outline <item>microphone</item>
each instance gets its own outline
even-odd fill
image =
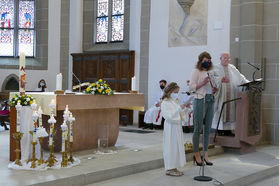
[[[249,61],[248,63],[249,65],[257,69],[258,70],[260,70],[260,68],[256,67],[258,66],[252,65]]]
[[[255,75],[256,71],[262,70],[261,69],[253,65],[249,62],[248,63],[248,64],[256,69],[253,74],[253,81],[255,81]]]
[[[81,82],[77,76],[72,72],[73,76],[76,78],[79,83],[79,92],[81,92]]]

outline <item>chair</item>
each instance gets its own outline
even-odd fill
[[[4,105],[1,110],[0,113],[0,120],[1,126],[2,126],[6,129],[4,130],[9,130],[9,129],[6,124],[5,122],[9,122],[9,115],[10,111],[8,109],[8,101],[4,101]]]

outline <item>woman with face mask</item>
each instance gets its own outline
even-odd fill
[[[184,142],[182,128],[182,121],[183,119],[182,114],[187,109],[185,104],[181,105],[179,104],[178,97],[179,87],[176,83],[172,82],[165,89],[162,97],[161,110],[162,115],[165,119],[164,129],[163,142],[163,148],[164,164],[166,172],[166,175],[173,176],[182,176],[184,173],[176,169],[182,167],[186,164],[185,155]]]
[[[38,82],[38,88],[36,88],[36,91],[47,92],[48,92],[47,86],[45,81],[46,80],[42,79]]]
[[[194,92],[193,112],[194,114],[194,125],[193,144],[194,158],[193,156],[194,161],[198,166],[202,166],[202,161],[201,156],[199,152],[200,134],[202,134],[203,126],[204,124],[204,135],[203,139],[204,149],[204,160],[207,165],[213,165],[213,163],[208,160],[208,152],[207,154],[208,148],[210,135],[210,131],[212,123],[214,107],[214,93],[218,90],[212,87],[210,83],[209,72],[212,69],[213,65],[211,61],[211,57],[209,53],[204,52],[199,55],[198,61],[195,68],[192,73],[190,84],[190,90]]]

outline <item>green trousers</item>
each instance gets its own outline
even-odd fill
[[[210,132],[212,124],[213,115],[214,109],[214,96],[211,94],[206,94],[205,98],[201,99],[195,99],[194,102],[193,106],[194,112],[194,119],[193,117],[194,125],[193,144],[193,152],[199,152],[200,133],[201,135],[203,130],[203,124],[204,126],[204,136],[203,141],[204,147],[204,151],[208,151],[209,140],[210,136]]]

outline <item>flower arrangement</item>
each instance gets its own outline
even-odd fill
[[[114,93],[113,89],[112,91],[111,89],[107,83],[101,79],[100,79],[94,83],[90,84],[85,90],[84,93],[89,94],[106,95],[113,95]]]
[[[9,104],[10,106],[14,106],[18,104],[16,103],[20,103],[20,105],[25,106],[30,106],[33,102],[35,99],[30,95],[20,95],[16,94],[15,96],[11,98]]]

